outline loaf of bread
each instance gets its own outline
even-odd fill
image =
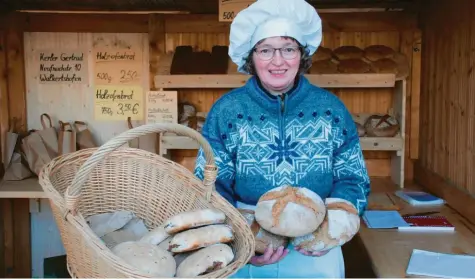
[[[144,235],[140,238],[139,242],[150,243],[156,245],[157,245],[166,239],[169,235],[165,230],[163,226],[163,225],[157,227]]]
[[[308,71],[312,74],[333,74],[338,73],[338,65],[331,60],[321,60],[319,61],[313,62],[311,67]]]
[[[341,73],[346,73],[348,74],[353,73],[365,73],[370,72],[371,68],[370,64],[367,63],[361,59],[345,59],[347,60],[342,60],[338,65],[338,71]]]
[[[291,241],[294,247],[301,248],[309,252],[322,252],[344,244],[352,239],[354,235],[358,232],[360,225],[360,220],[357,209],[349,202],[345,200],[337,198],[327,198],[325,201],[327,208],[327,213],[323,222],[315,232],[304,236],[293,238]]]
[[[234,254],[232,250],[228,245],[224,244],[218,243],[199,250],[187,256],[177,268],[176,277],[186,278],[195,277],[209,273],[225,267],[234,259]]]
[[[165,230],[168,234],[172,234],[180,232],[188,229],[206,225],[215,224],[220,224],[224,222],[226,218],[225,214],[221,211],[217,209],[211,208],[209,209],[203,209],[184,212],[175,215],[166,220],[164,226]]]
[[[175,253],[179,253],[186,252],[209,246],[213,244],[220,243],[226,243],[231,242],[234,238],[234,233],[231,227],[225,224],[220,224],[216,225],[210,225],[184,231],[175,234],[170,242],[168,251]]]
[[[410,72],[410,68],[409,63],[407,58],[404,54],[400,53],[396,53],[393,58],[393,59],[397,65],[397,70],[396,79],[402,79],[406,78],[409,74]]]
[[[285,185],[272,189],[261,196],[257,203],[255,211],[255,217],[260,226],[271,233],[282,236],[293,237],[303,236],[316,230],[323,220],[325,215],[325,206],[321,197],[314,192],[306,188]]]
[[[395,52],[391,47],[383,45],[371,45],[365,48],[364,51],[364,57],[370,61],[376,61],[382,59],[389,58],[393,58]]]
[[[393,59],[389,58],[382,58],[371,63],[371,68],[373,72],[378,73],[386,73],[397,74],[398,72],[398,66],[396,62]]]
[[[254,210],[247,209],[243,209],[239,208],[238,211],[244,216],[248,223],[254,235],[255,239],[255,252],[262,254],[264,253],[266,248],[270,245],[275,249],[281,246],[287,247],[289,240],[288,237],[276,235],[269,232],[262,228],[255,219],[255,214]]]
[[[339,61],[350,59],[360,59],[362,58],[364,53],[362,49],[356,46],[350,46],[341,46],[333,50],[333,54]]]
[[[171,253],[156,246],[150,243],[127,241],[128,242],[123,242],[115,246],[111,251],[116,255],[121,258],[127,263],[148,275],[152,277],[158,277],[165,278],[174,277],[176,270],[176,263]]]
[[[329,60],[332,58],[333,54],[331,49],[325,47],[319,46],[317,50],[312,57],[312,61],[315,62],[320,61]]]
[[[170,236],[168,237],[158,244],[158,247],[165,250],[168,250],[169,248],[170,243],[173,237],[174,236]]]

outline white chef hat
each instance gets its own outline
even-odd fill
[[[322,40],[322,25],[321,20],[314,7],[304,0],[258,0],[237,14],[232,23],[230,29],[230,36],[229,55],[233,62],[237,64],[240,72],[247,73],[243,67],[245,58],[249,55],[249,51],[254,47],[256,43],[265,38],[276,36],[288,36],[297,40],[300,44],[308,46],[311,55],[315,52]]]

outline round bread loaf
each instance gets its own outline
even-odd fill
[[[232,250],[228,245],[224,244],[218,243],[199,250],[188,255],[180,264],[177,269],[176,277],[186,278],[195,277],[209,273],[218,270],[227,266],[234,258],[234,254]]]
[[[287,247],[289,241],[288,237],[276,235],[269,232],[262,228],[255,219],[255,211],[248,209],[237,209],[246,219],[254,235],[255,239],[255,252],[260,253],[258,254],[263,254],[268,246],[271,245],[272,248],[277,248],[281,246]]]
[[[352,204],[345,200],[336,198],[326,198],[327,210],[327,214],[322,224],[315,232],[301,237],[293,238],[291,241],[294,246],[305,250],[309,252],[319,252],[328,250],[337,246],[340,246],[351,240],[358,231],[360,226],[360,219],[357,210]]]
[[[364,53],[362,49],[356,46],[341,46],[333,50],[333,54],[339,61],[350,59],[360,59],[362,58]]]
[[[165,230],[168,234],[172,234],[192,228],[206,225],[223,223],[225,221],[226,217],[224,213],[217,209],[212,208],[208,209],[204,209],[185,212],[180,213],[175,215],[171,217],[165,222],[164,226]]]
[[[286,185],[272,189],[267,192],[258,200],[255,212],[255,217],[260,226],[271,233],[282,236],[293,237],[301,236],[307,234],[316,230],[323,220],[325,215],[325,206],[323,200],[314,192],[306,188],[300,187],[294,187]]]
[[[179,253],[186,252],[209,246],[213,244],[220,243],[227,243],[234,240],[234,234],[232,229],[229,225],[221,224],[216,225],[210,225],[198,228],[188,230],[175,234],[170,242],[168,251],[175,253]]]
[[[338,65],[338,71],[342,73],[349,73],[347,74],[354,73],[365,73],[370,72],[371,68],[370,64],[367,63],[361,59],[345,59],[347,60],[342,60]]]
[[[333,53],[331,49],[325,47],[319,46],[316,52],[313,54],[312,59],[313,62],[328,60],[329,60],[333,57]]]
[[[364,57],[370,61],[376,61],[382,59],[388,58],[392,58],[394,56],[395,52],[391,47],[383,45],[373,45],[366,47],[364,50]]]
[[[163,226],[159,226],[144,235],[139,239],[139,242],[150,243],[156,245],[157,245],[165,240],[169,235],[165,230]]]
[[[396,53],[393,58],[393,59],[397,65],[397,70],[396,79],[403,79],[407,77],[409,75],[410,69],[407,57],[403,54],[399,53]]]
[[[123,242],[115,246],[111,251],[126,262],[144,273],[153,277],[169,278],[174,276],[176,272],[176,263],[171,253],[156,246],[156,245],[149,243],[130,241]]]
[[[311,67],[308,71],[312,74],[333,74],[338,73],[338,67],[336,63],[335,63],[331,60],[321,60],[319,61],[313,62]]]
[[[389,58],[382,58],[371,63],[371,69],[376,73],[388,73],[397,74],[398,70],[398,66],[396,62],[393,59]]]

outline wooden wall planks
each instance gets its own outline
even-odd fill
[[[446,181],[448,185],[475,196],[475,94],[475,77],[473,72],[475,65],[475,21],[474,17],[475,7],[474,1],[464,0],[449,2],[445,2],[435,5],[431,1],[421,18],[422,30],[424,38],[422,56],[421,94],[420,111],[421,116],[420,139],[420,167],[431,173],[435,173]]]

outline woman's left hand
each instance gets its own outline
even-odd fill
[[[328,253],[329,251],[330,250],[315,252],[309,252],[301,248],[297,247],[295,247],[295,250],[300,253],[304,255],[309,256],[319,257],[324,255]]]

